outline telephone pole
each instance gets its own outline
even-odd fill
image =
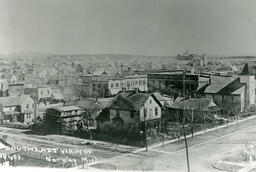
[[[144,113],[144,125],[145,139],[145,146],[147,152],[148,150],[147,137],[147,130],[146,119],[145,112]],[[145,111],[145,107],[144,110]]]
[[[185,145],[186,151],[187,167],[187,171],[190,172],[189,158],[188,149],[186,136],[185,127],[185,105],[183,108],[183,130]],[[185,93],[185,76],[186,72],[184,68],[183,75],[183,96],[184,100],[186,96]]]

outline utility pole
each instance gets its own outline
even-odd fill
[[[186,136],[185,127],[185,105],[183,108],[183,131],[185,144],[186,152],[187,166],[187,171],[190,172],[189,158],[188,149]],[[186,72],[184,68],[183,75],[183,97],[185,100],[185,74]]]
[[[90,140],[92,143],[92,136],[91,127],[89,123],[89,118],[88,116],[87,123],[90,134]]]
[[[148,151],[147,138],[147,129],[146,120],[146,116],[147,112],[145,112],[146,109],[144,107],[144,127],[145,139],[145,145],[146,151]]]
[[[192,138],[193,140],[194,130],[194,126],[193,121],[194,119],[193,108],[192,106],[192,111],[191,120],[192,134]]]

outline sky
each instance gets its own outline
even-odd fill
[[[175,55],[182,53],[186,50],[193,53],[201,53],[217,55],[256,55],[256,0],[0,0],[0,54],[6,54],[36,52],[62,54],[106,54],[115,53],[145,55]]]

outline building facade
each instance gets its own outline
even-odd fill
[[[163,73],[155,73],[147,74],[148,83],[147,84],[148,92],[161,92],[159,93],[164,94],[175,97],[182,96],[183,96],[183,80],[185,79],[185,93],[186,97],[195,97],[195,95],[199,82],[199,75],[193,74],[185,74],[185,78],[183,79],[183,75],[182,72],[165,72]]]
[[[139,89],[140,91],[147,92],[147,76],[145,75],[136,75],[132,76],[125,76],[124,78],[114,79],[108,80],[108,89],[111,95],[115,95],[119,92],[123,90],[130,90]]]

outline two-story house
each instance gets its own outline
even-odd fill
[[[34,100],[28,95],[22,95],[18,96],[0,97],[0,103],[2,106],[2,115],[3,115],[1,119],[4,121],[11,122],[19,122],[26,123],[30,124],[34,122]]]
[[[155,126],[160,126],[161,114],[161,109],[162,105],[156,98],[153,94],[143,93],[132,91],[126,92],[122,92],[117,95],[113,101],[109,108],[110,116],[110,124],[114,126],[121,127],[128,127],[132,124],[139,123],[146,121],[150,121],[151,124]]]

